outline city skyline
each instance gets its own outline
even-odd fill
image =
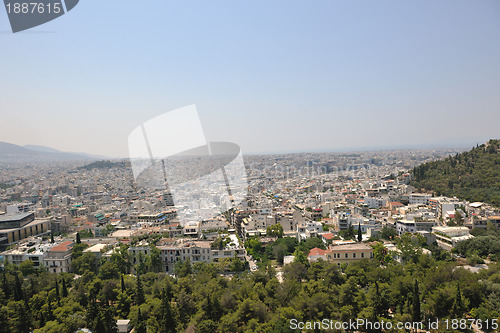
[[[474,146],[483,144],[491,139],[488,139],[483,141],[479,141],[447,143],[433,143],[425,145],[391,146],[386,146],[372,147],[368,146],[360,147],[351,147],[332,149],[320,149],[273,151],[251,152],[243,154],[246,156],[270,155],[317,154],[334,154],[375,152],[388,152],[393,151],[395,152],[408,150],[411,151],[453,150],[457,152],[469,149]],[[50,146],[26,144],[27,145],[20,145],[13,143],[0,141],[0,144],[6,144],[13,145],[36,152],[59,153],[68,154],[79,158],[85,157],[98,160],[103,160],[107,159],[116,160],[130,159],[130,156],[114,156],[102,155],[86,151],[65,151]],[[41,155],[35,158],[43,158]],[[71,161],[71,157],[67,160]]]

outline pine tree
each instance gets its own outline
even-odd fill
[[[141,275],[137,274],[137,278],[136,295],[136,304],[139,305],[143,304],[145,300],[144,292],[143,290],[141,281],[140,276]]]
[[[113,312],[111,307],[110,306],[106,306],[102,311],[102,315],[103,323],[105,327],[105,332],[108,333],[113,333],[118,332],[117,323],[113,315]]]
[[[62,282],[62,296],[63,298],[68,296],[68,292],[66,283],[63,277]]]
[[[25,333],[29,333],[30,331],[30,317],[25,306],[22,302],[17,302],[15,305],[14,311],[13,315],[11,319],[12,323],[11,325],[14,330],[13,329],[14,332]]]
[[[81,241],[79,233],[77,231],[76,236],[76,243],[79,244],[81,243]]]
[[[0,333],[10,333],[9,320],[6,308],[0,308]]]
[[[218,321],[222,315],[223,310],[222,309],[221,305],[218,298],[215,296],[213,296],[212,303],[212,316],[214,321]]]
[[[415,280],[413,295],[412,310],[412,318],[413,322],[420,322],[421,320],[420,300],[420,296],[418,282],[419,281]]]
[[[358,223],[358,242],[361,242],[362,240],[362,233],[360,225],[360,223]]]

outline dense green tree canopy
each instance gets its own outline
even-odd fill
[[[437,195],[454,196],[473,202],[476,201],[484,201],[500,207],[500,140],[491,140],[484,144],[479,146],[469,151],[449,157],[443,160],[428,162],[414,168],[412,172],[414,176],[413,186],[434,191]]]
[[[230,279],[224,274],[228,265],[235,264],[231,259],[226,263],[201,263],[179,262],[176,266],[176,277],[154,272],[152,268],[139,276],[120,274],[115,262],[104,263],[96,273],[93,266],[79,265],[80,278],[68,273],[56,274],[41,270],[32,272],[7,263],[0,285],[0,332],[46,332],[73,333],[84,326],[95,332],[116,332],[116,319],[130,319],[137,332],[183,332],[187,330],[197,332],[291,332],[289,319],[309,321],[322,319],[345,320],[360,318],[389,321],[431,320],[460,317],[492,320],[500,318],[500,263],[492,263],[489,268],[475,273],[460,267],[447,256],[443,261],[419,253],[420,239],[404,236],[398,245],[406,259],[404,264],[386,260],[383,246],[375,245],[381,254],[374,259],[366,259],[341,267],[333,263],[322,261],[310,263],[305,259],[305,253],[312,246],[318,245],[316,240],[300,243],[291,239],[282,238],[266,246],[264,255],[276,245],[290,253],[295,253],[297,260],[282,267],[281,278],[271,264],[263,265],[255,272],[245,271],[233,274]]]

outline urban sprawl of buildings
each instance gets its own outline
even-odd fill
[[[249,237],[260,236],[263,243],[272,241],[275,237],[268,234],[270,226],[281,225],[284,237],[295,237],[300,241],[317,236],[323,241],[326,249],[313,248],[307,257],[311,261],[321,259],[340,264],[373,257],[373,250],[369,243],[342,239],[339,235],[350,228],[361,229],[363,241],[375,237],[385,227],[393,228],[399,237],[405,233],[420,234],[430,243],[435,243],[449,251],[459,242],[474,237],[468,232],[473,228],[483,228],[500,225],[500,212],[487,204],[419,193],[410,184],[411,178],[410,169],[421,163],[443,157],[456,152],[452,150],[415,150],[336,154],[330,153],[245,156],[248,179],[248,191],[245,199],[228,212],[202,220],[179,220],[178,215],[190,217],[192,207],[176,205],[175,200],[166,189],[141,187],[135,183],[127,163],[114,163],[102,168],[85,168],[83,163],[41,163],[19,166],[14,163],[3,165],[0,171],[0,245],[2,263],[18,264],[30,259],[36,267],[43,267],[54,273],[71,271],[71,252],[78,232],[89,246],[85,251],[94,253],[98,264],[109,258],[124,243],[127,247],[131,271],[152,249],[148,236],[157,236],[156,247],[160,253],[160,271],[174,274],[174,264],[179,261],[202,262],[216,262],[224,259],[250,261],[250,268],[254,270],[255,265],[245,251],[244,243]],[[197,203],[196,209],[213,209],[213,203],[224,202],[223,191],[207,190],[211,200]],[[387,242],[385,246],[398,258],[394,244]],[[293,259],[288,256],[284,260],[285,264]],[[185,168],[198,168],[195,164]]]

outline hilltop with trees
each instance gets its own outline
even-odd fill
[[[419,189],[424,189],[429,191],[433,191],[437,196],[442,195],[451,197],[455,196],[459,198],[473,202],[478,201],[486,202],[498,207],[500,207],[500,140],[491,140],[486,143],[478,146],[469,151],[450,156],[442,160],[428,162],[414,168],[412,171],[414,178],[412,185]]]

